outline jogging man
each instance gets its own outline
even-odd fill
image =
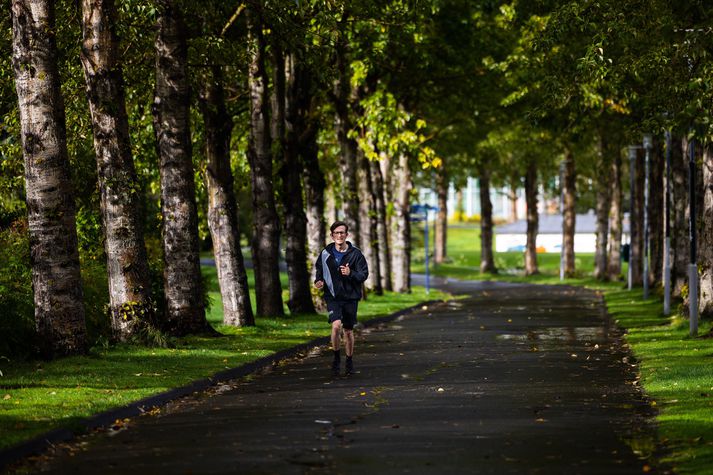
[[[360,250],[347,241],[348,231],[348,225],[341,221],[336,221],[330,227],[332,242],[322,251],[315,265],[316,270],[315,287],[321,289],[326,286],[324,294],[329,316],[328,320],[331,325],[331,339],[334,356],[332,367],[332,374],[338,377],[340,370],[340,329],[344,329],[346,362],[345,367],[345,374],[350,375],[354,371],[352,358],[354,350],[354,341],[353,328],[357,321],[357,307],[362,295],[361,291],[363,282],[368,278],[368,266],[365,258]]]

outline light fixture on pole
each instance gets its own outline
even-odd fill
[[[643,139],[643,147],[645,150],[645,173],[644,196],[644,211],[643,262],[643,298],[648,300],[649,292],[649,219],[648,215],[649,199],[649,179],[650,157],[650,152],[653,146],[653,139],[651,134],[644,134]]]
[[[629,233],[629,256],[628,279],[628,290],[632,290],[633,284],[633,270],[635,263],[633,258],[634,256],[633,249],[634,224],[635,196],[635,169],[637,152],[638,146],[628,146],[628,156],[630,163],[630,188]]]
[[[688,268],[689,286],[689,328],[691,337],[698,333],[698,282],[697,259],[696,210],[695,204],[696,200],[695,192],[696,188],[695,140],[692,137],[689,142],[689,225],[690,251],[690,260]]]
[[[671,152],[672,140],[670,131],[666,131],[666,154],[665,158],[666,174],[666,185],[664,203],[664,223],[665,227],[664,260],[664,315],[670,315],[671,303],[671,271],[670,248],[670,209],[671,205],[670,194],[671,170]]]
[[[564,197],[565,195],[564,182],[565,164],[563,160],[560,164],[560,173],[559,178],[560,192],[560,213],[563,219],[563,225],[564,223]],[[560,281],[564,281],[564,235],[562,235],[560,250]]]

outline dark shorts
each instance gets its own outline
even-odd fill
[[[350,300],[348,301],[331,301],[327,302],[328,316],[328,322],[331,323],[337,320],[341,320],[343,328],[350,330],[354,328],[354,326],[357,322],[357,314],[358,300]]]

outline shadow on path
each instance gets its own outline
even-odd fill
[[[489,283],[441,283],[446,290],[467,294],[466,298],[434,306],[400,318],[389,325],[365,330],[358,336],[355,362],[357,373],[349,378],[332,379],[329,374],[330,355],[317,349],[304,359],[290,361],[263,375],[219,386],[209,394],[174,402],[156,417],[143,417],[130,421],[127,429],[88,437],[27,469],[63,473],[119,473],[515,473],[616,474],[664,471],[650,459],[656,443],[651,411],[636,385],[636,374],[621,343],[618,331],[610,324],[601,297],[591,291],[560,286]]]

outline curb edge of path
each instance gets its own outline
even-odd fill
[[[54,429],[29,440],[0,451],[0,472],[11,464],[31,455],[40,454],[56,444],[68,441],[95,429],[110,425],[116,420],[132,417],[144,413],[147,409],[164,405],[173,400],[198,392],[227,381],[244,377],[286,359],[291,358],[311,348],[327,344],[330,340],[330,336],[323,336],[294,346],[236,367],[218,372],[209,377],[197,380],[187,385],[165,391],[122,406],[86,418],[78,422],[79,429],[73,430],[65,428]],[[362,327],[365,328],[389,322],[427,306],[445,301],[441,300],[428,300],[385,316],[371,319],[362,323]]]

